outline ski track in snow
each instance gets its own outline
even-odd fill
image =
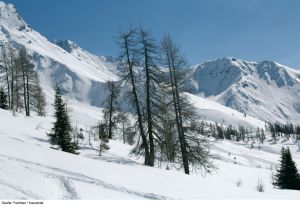
[[[81,199],[81,198],[76,189],[72,181],[65,176],[55,175],[54,174],[39,172],[50,178],[53,178],[59,181],[61,183],[59,183],[60,185],[64,191],[64,193],[62,199],[68,200]]]
[[[27,188],[26,190],[21,188],[21,187],[7,182],[1,179],[0,180],[0,185],[2,185],[12,189],[25,195],[27,198],[32,199],[36,199],[34,200],[41,199],[43,199],[38,195],[37,195],[29,190]]]
[[[57,179],[63,187],[64,191],[63,199],[80,199],[80,195],[78,194],[74,185],[72,181],[76,182],[80,182],[88,184],[92,184],[103,188],[140,197],[141,199],[162,200],[166,200],[175,199],[168,197],[152,193],[148,193],[137,191],[131,190],[127,188],[107,183],[99,179],[94,178],[78,173],[51,166],[29,161],[22,159],[0,154],[0,157],[8,159],[8,160],[20,163],[25,167],[31,170],[42,174],[48,177]],[[1,180],[0,179],[0,184],[7,186],[22,193],[30,198],[35,199],[43,199],[39,196],[34,194],[27,190],[24,190],[19,187]],[[53,172],[49,173],[49,170]]]

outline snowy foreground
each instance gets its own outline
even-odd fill
[[[52,120],[51,116],[44,118],[34,117],[26,118],[20,113],[15,117],[9,112],[0,109],[0,199],[300,199],[300,191],[280,190],[274,189],[271,183],[271,166],[275,164],[279,157],[280,146],[266,144],[260,149],[250,149],[250,145],[242,143],[234,143],[226,141],[216,143],[212,147],[212,151],[215,156],[214,163],[219,167],[217,171],[203,177],[200,172],[186,175],[181,171],[160,169],[143,166],[140,160],[127,156],[132,146],[125,145],[119,140],[110,141],[111,149],[107,153],[100,157],[97,150],[97,144],[93,141],[89,144],[88,139],[82,141],[80,155],[73,155],[50,148],[46,134],[50,130]],[[73,106],[72,118],[78,121],[78,126],[85,127],[81,123],[89,124],[96,122],[101,113],[98,107],[85,106],[85,111],[79,111],[79,105],[77,110]],[[300,154],[295,147],[291,146],[294,158],[300,167]],[[266,192],[257,192],[256,187],[259,179],[264,185]],[[233,163],[235,159],[237,164]]]

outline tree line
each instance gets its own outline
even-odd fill
[[[46,104],[45,100],[45,96],[40,85],[38,75],[34,69],[34,65],[31,56],[27,52],[25,47],[22,47],[17,50],[9,45],[2,45],[1,49],[0,60],[0,106],[2,109],[6,109],[10,110],[14,112],[20,112],[25,111],[26,116],[30,116],[32,111],[36,112],[40,116],[45,116],[46,113],[45,108]]]
[[[300,140],[300,127],[299,125],[295,125],[291,123],[283,124],[277,123],[279,122],[274,123],[270,123],[270,122],[266,124],[266,126],[269,130],[274,141],[276,143],[278,138],[283,137],[290,139],[288,138],[295,138],[296,140]]]

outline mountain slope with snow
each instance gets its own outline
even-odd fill
[[[300,123],[300,107],[299,103],[300,93],[300,72],[272,61],[253,62],[245,61],[234,58],[225,58],[217,60],[209,61],[193,67],[192,71],[193,93],[210,99],[217,102],[264,121],[278,122],[285,123],[289,122]]]
[[[96,105],[100,105],[101,101],[101,97],[97,96],[96,92],[100,92],[105,90],[104,82],[108,80],[117,80],[118,76],[111,71],[115,70],[112,63],[107,62],[106,58],[100,58],[92,60],[91,56],[87,55],[79,59],[78,54],[70,53],[58,46],[50,42],[40,34],[29,27],[16,11],[13,5],[0,2],[0,43],[3,45],[11,45],[17,49],[23,46],[27,49],[28,53],[32,55],[36,68],[40,72],[39,74],[44,81],[43,83],[44,87],[49,87],[54,88],[56,84],[59,84],[69,96],[78,100]]]
[[[55,41],[53,44],[40,34],[29,27],[23,19],[17,13],[13,5],[8,5],[0,1],[0,9],[1,13],[0,20],[0,43],[12,45],[17,49],[21,46],[26,47],[27,51],[32,55],[35,67],[39,71],[39,75],[41,80],[41,84],[47,96],[48,104],[52,103],[54,93],[54,89],[57,84],[61,86],[65,94],[72,100],[74,99],[82,103],[85,103],[100,107],[107,94],[105,82],[109,80],[118,80],[118,74],[117,65],[114,59],[110,57],[98,56],[92,54],[81,48],[75,43],[69,40],[63,41]],[[260,121],[249,118],[244,119],[240,113],[225,108],[213,107],[219,104],[210,101],[207,105],[208,100],[194,97],[195,106],[199,109],[200,115],[208,121],[220,122],[226,125],[230,124],[226,117],[228,116],[227,110],[231,111],[229,120],[235,120],[233,125],[243,124],[250,127],[255,128],[261,125]],[[203,105],[207,106],[210,105],[215,109],[204,110]],[[219,116],[214,116],[217,110]],[[232,114],[238,114],[236,117]]]
[[[74,155],[50,148],[46,134],[50,129],[53,120],[51,116],[44,118],[32,116],[28,118],[21,114],[14,116],[9,112],[0,109],[0,164],[0,199],[299,199],[300,191],[282,190],[274,189],[271,183],[271,169],[278,161],[281,144],[271,145],[267,143],[260,146],[262,150],[258,150],[257,146],[251,150],[249,143],[235,143],[228,141],[215,142],[211,148],[215,158],[212,160],[218,169],[211,174],[203,176],[198,172],[193,171],[191,175],[186,175],[182,172],[174,169],[168,170],[144,166],[139,159],[129,156],[132,146],[127,145],[118,140],[110,140],[111,149],[102,155],[98,156],[99,144],[98,140],[88,140],[88,134],[84,134],[86,138],[80,142],[80,155]],[[77,120],[78,126],[82,127],[87,123],[95,123],[99,114],[97,107],[90,107],[86,105],[85,110],[72,110],[72,120]],[[293,156],[299,167],[300,163],[300,157],[296,150],[296,146],[290,145]],[[265,193],[257,192],[256,187],[259,178],[265,187]]]

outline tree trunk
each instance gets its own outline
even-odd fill
[[[14,74],[15,68],[13,62],[13,58],[12,51],[10,51],[10,58],[11,74],[11,84],[10,82],[11,86],[11,109],[14,110],[14,104],[15,106],[14,100],[15,96],[14,98],[14,83],[15,79]]]
[[[22,62],[22,71],[23,87],[23,97],[25,109],[26,116],[28,116],[27,106],[28,102],[27,104],[26,91],[27,93],[26,86],[26,81],[24,65]]]
[[[149,68],[148,57],[148,53],[147,48],[145,42],[144,45],[144,52],[145,62],[146,80],[146,101],[147,115],[148,129],[149,143],[150,147],[149,156],[149,164],[150,166],[154,166],[155,156],[154,142],[153,131],[153,123],[151,107],[150,94],[150,79]]]
[[[186,143],[184,135],[182,120],[180,102],[178,89],[178,85],[177,81],[175,68],[174,59],[175,52],[172,43],[169,38],[165,40],[165,51],[167,59],[167,64],[168,64],[171,83],[172,94],[173,98],[173,103],[175,112],[176,124],[178,132],[180,146],[182,157],[183,166],[184,168],[184,172],[189,175],[189,163],[186,148]]]
[[[132,92],[134,99],[134,101],[138,118],[138,125],[140,133],[142,139],[142,143],[145,153],[145,159],[144,164],[150,166],[151,166],[151,163],[149,161],[150,159],[149,148],[144,130],[142,116],[140,108],[139,101],[136,88],[134,77],[133,68],[133,64],[131,60],[130,59],[127,36],[125,36],[124,39],[126,54],[128,68],[129,70],[130,80],[132,87]]]
[[[174,86],[175,90],[176,98],[178,113],[178,121],[180,125],[181,130],[180,133],[181,133],[180,140],[180,145],[182,153],[183,164],[185,173],[188,174],[189,174],[189,163],[186,148],[186,143],[184,131],[183,127],[182,114],[180,100],[180,98],[178,90],[178,85],[176,75],[176,71],[174,65],[174,61],[172,57],[173,68],[172,66],[173,70]]]
[[[27,105],[26,116],[30,116],[30,102],[29,100],[30,96],[29,87],[30,89],[29,80],[29,76],[27,68],[25,71],[26,73],[25,72],[26,78],[26,84],[27,88],[26,86],[26,91]]]
[[[114,89],[114,85],[111,81],[110,85],[111,89],[110,99],[110,103],[108,104],[110,104],[109,108],[110,106],[109,111],[109,128],[108,139],[112,139],[112,123],[113,125],[112,121],[113,105]]]

